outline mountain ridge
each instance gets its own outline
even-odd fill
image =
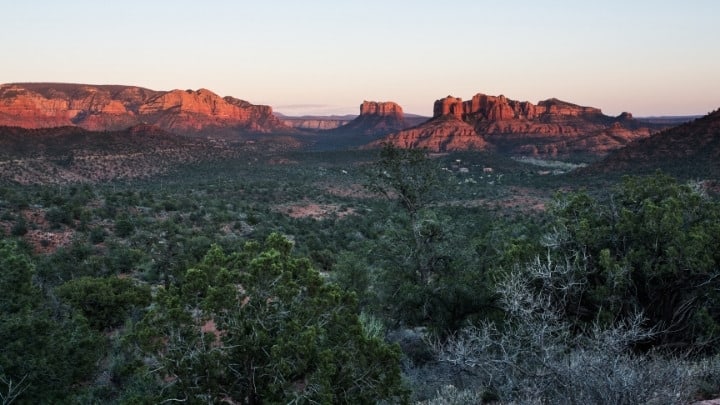
[[[625,147],[612,152],[602,160],[584,169],[583,172],[604,172],[633,170],[638,171],[650,171],[668,168],[675,170],[679,168],[685,171],[694,172],[697,176],[703,172],[709,172],[716,176],[720,171],[720,108],[706,115],[689,122],[664,130],[649,137],[632,142]]]
[[[273,115],[271,106],[256,105],[231,97],[221,97],[208,89],[158,91],[136,86],[79,84],[73,83],[10,83],[0,85],[0,125],[28,128],[42,128],[68,126],[76,126],[93,131],[118,131],[141,123],[156,125],[164,130],[182,134],[191,134],[215,131],[266,133],[284,131],[291,132],[292,128],[284,124]]]

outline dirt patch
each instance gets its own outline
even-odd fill
[[[26,222],[29,224],[33,224],[39,228],[46,229],[49,225],[45,217],[46,210],[41,208],[36,208],[32,209],[25,209],[20,212]]]
[[[300,162],[286,158],[277,157],[273,157],[268,160],[268,163],[272,165],[282,165],[297,164]]]
[[[361,198],[364,199],[381,197],[381,195],[368,191],[366,188],[359,184],[340,185],[336,184],[322,183],[317,186],[327,193],[334,196],[341,197]]]
[[[29,230],[23,238],[33,247],[34,254],[50,254],[55,252],[58,248],[70,245],[73,239],[75,232],[69,229],[52,232],[37,229],[33,230]]]
[[[294,218],[311,218],[319,220],[334,217],[341,218],[355,213],[354,208],[345,207],[335,204],[320,204],[308,202],[302,202],[298,203],[292,203],[280,205],[275,207],[277,211]]]
[[[22,210],[20,214],[23,218],[27,225],[27,231],[22,237],[26,242],[32,246],[34,253],[39,254],[50,254],[55,252],[58,248],[67,246],[71,244],[75,234],[74,230],[64,226],[57,229],[52,229],[45,217],[46,210],[41,208],[30,208]],[[0,221],[0,230],[6,234],[10,234],[16,221],[5,221]]]
[[[486,207],[490,209],[506,210],[510,210],[514,209],[524,213],[531,213],[544,212],[548,203],[551,199],[547,196],[543,195],[536,190],[528,188],[518,187],[510,187],[507,195],[501,196],[494,198],[486,198],[448,202],[449,205],[471,207]]]
[[[546,205],[551,199],[549,196],[535,189],[524,187],[510,187],[509,189],[510,195],[500,201],[503,207],[510,208],[519,208],[523,211],[531,211],[542,212],[546,210]]]

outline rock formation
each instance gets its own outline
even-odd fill
[[[399,120],[403,120],[404,117],[402,108],[397,104],[393,102],[386,102],[364,101],[360,106],[360,116],[371,116],[373,115],[385,117],[392,117]]]
[[[281,121],[286,125],[294,128],[313,131],[322,131],[335,129],[348,123],[357,117],[356,115],[338,116],[280,116]]]
[[[491,96],[479,93],[470,100],[463,102],[461,98],[457,98],[450,96],[436,101],[434,105],[434,117],[445,116],[450,116],[463,120],[507,121],[520,119],[533,120],[543,117],[583,117],[589,119],[603,117],[601,110],[591,107],[583,107],[553,98],[541,101],[536,105],[526,101],[522,102],[508,99],[504,96]]]
[[[616,117],[605,116],[598,108],[580,106],[553,98],[535,103],[512,100],[505,97],[477,94],[465,102],[460,98],[449,96],[434,102],[433,119],[414,128],[392,134],[385,140],[403,146],[414,146],[423,145],[433,151],[481,149],[491,146],[503,151],[511,153],[546,155],[561,155],[580,151],[601,154],[622,146],[635,139],[648,136],[659,128],[655,125],[637,122],[628,112]],[[463,145],[460,139],[466,140],[467,144]]]
[[[474,128],[469,124],[461,120],[442,117],[431,120],[424,124],[392,134],[381,140],[372,143],[371,146],[376,147],[383,143],[388,142],[398,147],[407,148],[423,148],[433,151],[443,151],[482,150],[488,147],[487,142],[475,132]]]
[[[63,126],[75,126],[94,131],[110,131],[119,130],[141,123],[154,124],[165,130],[180,133],[192,133],[225,130],[263,133],[290,129],[273,115],[271,107],[255,105],[248,102],[230,97],[223,98],[206,89],[189,90],[156,91],[138,87],[126,86],[43,83],[17,83],[0,85],[0,125],[28,128],[43,128]]]
[[[397,104],[393,102],[386,102],[364,101],[360,106],[360,115],[356,118],[345,125],[336,129],[335,132],[348,134],[370,136],[382,136],[408,127],[409,125],[405,120],[402,108]]]

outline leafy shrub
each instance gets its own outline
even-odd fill
[[[554,211],[558,220],[549,244],[561,255],[573,256],[587,271],[587,293],[568,305],[568,315],[585,322],[597,319],[608,324],[618,317],[626,317],[639,308],[647,318],[646,326],[658,329],[658,333],[648,346],[676,347],[689,345],[711,351],[717,348],[714,343],[720,334],[720,249],[720,204],[667,176],[658,174],[647,178],[629,177],[605,199],[595,198],[583,193],[570,195],[557,201]]]
[[[347,403],[365,403],[401,398],[404,393],[401,386],[398,350],[374,336],[367,335],[358,314],[357,303],[352,295],[324,282],[307,260],[291,257],[292,243],[277,234],[271,234],[264,247],[250,242],[241,252],[227,256],[215,245],[198,266],[187,270],[182,288],[171,287],[159,292],[157,301],[137,332],[146,356],[154,362],[153,367],[163,385],[162,396],[157,402],[186,398],[196,402],[219,402],[224,401],[282,403],[294,402]]]
[[[125,217],[122,217],[115,222],[115,235],[121,238],[129,237],[133,233],[135,229],[135,225],[131,222],[129,218]]]
[[[62,224],[69,225],[71,224],[73,219],[72,212],[67,209],[63,207],[54,206],[47,210],[45,214],[45,218],[50,224],[54,226],[58,226]]]
[[[132,280],[113,277],[107,278],[82,277],[78,279],[71,280],[56,288],[56,292],[60,298],[64,300],[80,311],[89,321],[92,327],[101,331],[109,328],[118,326],[123,323],[134,309],[146,307],[150,302],[150,287],[138,285]]]
[[[98,244],[104,242],[105,238],[107,235],[107,233],[104,227],[99,226],[91,229],[88,236],[88,240],[92,243],[94,244]]]
[[[11,229],[11,235],[14,236],[24,236],[28,231],[27,224],[24,218],[19,218],[14,224],[12,228]]]
[[[0,241],[0,315],[0,394],[3,403],[70,403],[70,397],[77,387],[89,380],[103,351],[102,337],[90,329],[82,317],[75,317],[53,307],[52,303],[33,282],[35,268],[29,257],[18,249],[16,244]]]

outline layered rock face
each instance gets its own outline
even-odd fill
[[[461,120],[442,118],[433,119],[424,124],[392,134],[383,139],[374,142],[369,146],[374,147],[378,147],[387,142],[399,147],[406,148],[422,148],[432,151],[438,152],[472,150],[483,150],[487,148],[488,144],[483,137],[479,136],[471,125]]]
[[[281,119],[283,123],[294,128],[316,131],[322,131],[335,129],[346,124],[352,120],[350,119],[346,119],[327,117],[285,117]]]
[[[526,101],[517,101],[508,99],[504,96],[491,96],[479,93],[470,100],[463,102],[461,98],[456,98],[451,96],[435,101],[434,108],[434,117],[450,116],[463,120],[477,120],[504,121],[521,119],[534,120],[543,116],[599,118],[603,116],[601,110],[593,107],[583,107],[553,98],[541,101],[536,105]]]
[[[502,96],[491,96],[479,93],[467,101],[451,96],[435,101],[433,119],[412,129],[390,135],[386,140],[399,146],[426,147],[434,151],[480,149],[491,147],[507,152],[553,156],[579,152],[602,154],[622,146],[635,139],[648,136],[659,128],[637,122],[628,112],[616,117],[605,116],[598,108],[580,106],[553,98],[535,103],[512,100]],[[459,139],[465,140],[465,145]]]
[[[95,131],[110,131],[123,129],[141,123],[157,125],[164,130],[181,133],[191,133],[226,129],[253,132],[270,132],[289,128],[273,115],[271,107],[254,105],[248,102],[230,97],[223,98],[206,89],[189,90],[156,91],[138,87],[122,86],[44,83],[20,83],[0,85],[0,125],[28,128],[43,128],[63,126],[76,126]]]
[[[382,102],[368,101],[364,101],[360,106],[360,116],[367,115],[374,115],[386,117],[393,117],[400,120],[404,119],[402,107],[397,104],[393,102]]]
[[[406,128],[410,125],[405,120],[402,107],[393,102],[364,101],[360,106],[360,115],[356,118],[345,125],[336,129],[339,132],[365,135],[370,136],[380,136]]]

